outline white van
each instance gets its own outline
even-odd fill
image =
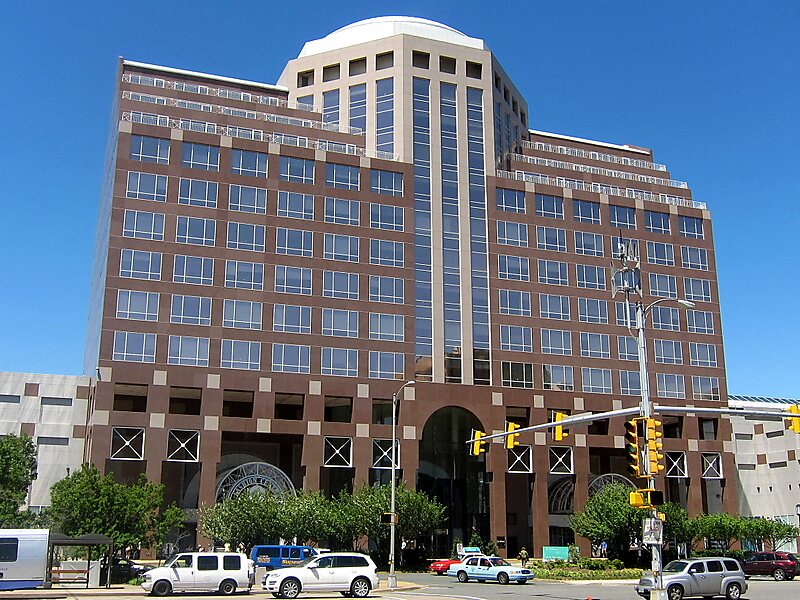
[[[49,539],[49,529],[0,529],[0,590],[9,590],[30,589],[42,586],[45,578]]]
[[[163,596],[175,592],[217,592],[228,596],[242,590],[249,591],[254,582],[254,570],[252,561],[245,554],[225,552],[183,552],[175,555],[168,560],[164,566],[149,570],[144,575],[145,580],[141,588],[155,596]]]

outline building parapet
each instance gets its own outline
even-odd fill
[[[612,154],[585,150],[569,146],[558,145],[542,142],[534,142],[522,139],[519,143],[525,148],[568,155],[583,158],[608,162],[661,171],[667,171],[666,165]]]

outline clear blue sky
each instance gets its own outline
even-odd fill
[[[0,370],[76,374],[81,371],[96,215],[117,57],[272,83],[306,40],[316,39],[345,24],[369,17],[394,14],[430,17],[486,41],[528,101],[532,127],[594,139],[652,147],[657,161],[667,163],[674,178],[688,181],[696,198],[712,209],[721,295],[729,389],[731,393],[800,397],[798,298],[797,232],[800,227],[800,101],[800,4],[796,0],[753,2],[722,0],[652,2],[541,0],[511,3],[486,0],[350,2],[192,1],[92,1],[76,2],[6,2],[0,27],[0,112],[3,116],[0,199],[3,290],[0,296]]]

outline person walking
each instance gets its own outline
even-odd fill
[[[518,558],[521,562],[521,565],[524,569],[527,565],[527,564],[529,556],[527,551],[525,547],[522,547],[519,553]]]

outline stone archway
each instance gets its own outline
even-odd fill
[[[549,513],[556,515],[568,515],[573,514],[574,480],[571,476],[567,476],[556,481],[550,486],[549,497]],[[636,489],[636,485],[629,479],[622,475],[614,473],[609,473],[598,476],[591,477],[588,486],[588,496],[590,497],[605,487],[615,483],[620,483],[632,489]]]

